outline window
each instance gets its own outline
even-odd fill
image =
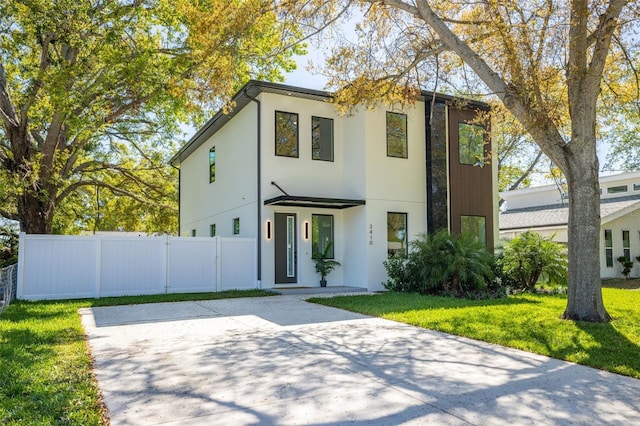
[[[461,216],[461,234],[467,234],[473,236],[475,240],[480,242],[486,246],[486,218],[483,216]]]
[[[621,186],[608,187],[607,189],[607,193],[610,194],[621,193],[629,191],[627,185],[619,185]]]
[[[210,235],[211,237],[215,237],[216,235],[216,224],[211,224],[210,227]]]
[[[312,255],[321,254],[329,247],[328,256],[330,258],[334,258],[334,250],[333,243],[334,239],[333,222],[333,215],[314,215],[312,217]]]
[[[240,219],[238,218],[234,218],[233,221],[233,235],[239,235],[240,233]]]
[[[394,157],[407,158],[407,115],[399,113],[386,112],[387,151],[387,156]]]
[[[328,118],[316,117],[312,117],[312,160],[334,161],[333,150],[333,120]]]
[[[278,111],[276,111],[275,116],[276,120],[275,127],[275,152],[277,156],[281,156],[298,158],[298,114]]]
[[[485,161],[484,150],[484,127],[460,122],[458,132],[459,138],[459,162],[463,164],[479,166],[483,166]]]
[[[209,169],[210,175],[210,183],[215,182],[215,174],[216,170],[215,166],[216,162],[216,155],[215,146],[210,149],[209,156],[209,165],[210,171]]]
[[[627,261],[631,261],[630,246],[630,235],[628,230],[623,230],[622,232],[623,246],[623,255]]]
[[[192,237],[196,237],[196,229],[192,229],[191,231],[191,235]]]
[[[633,190],[636,191],[640,191],[640,183],[634,183],[633,186]]]
[[[406,256],[407,254],[407,213],[399,213],[389,212],[387,214],[388,252],[388,256],[391,257],[395,255]]]
[[[605,249],[605,253],[606,267],[613,267],[613,247],[612,234],[612,230],[608,229],[604,229]]]

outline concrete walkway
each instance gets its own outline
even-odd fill
[[[95,370],[113,425],[214,425],[273,424],[354,425],[441,424],[465,425],[512,424],[578,425],[613,424],[640,424],[640,381],[537,355],[304,302],[301,296],[280,296],[274,297],[91,308],[80,310],[95,359]]]

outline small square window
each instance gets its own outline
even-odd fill
[[[210,227],[210,235],[211,237],[215,237],[216,235],[216,224],[211,224]]]
[[[623,193],[628,191],[628,189],[627,185],[621,185],[619,186],[608,187],[607,189],[607,194]]]
[[[460,217],[461,219],[461,234],[467,234],[472,236],[475,240],[480,242],[486,246],[486,218],[483,216],[464,216],[464,215]]]
[[[407,118],[406,114],[390,112],[386,112],[386,124],[387,146],[387,156],[391,157],[408,158],[407,147]]]
[[[239,235],[240,233],[240,219],[238,218],[234,218],[233,221],[233,235]]]
[[[334,142],[333,133],[333,120],[328,118],[316,117],[312,117],[312,160],[334,161],[333,146]]]
[[[210,149],[209,157],[210,177],[210,183],[215,182],[216,174],[216,151],[215,146]]]
[[[484,166],[485,160],[484,150],[485,140],[485,131],[482,126],[465,123],[460,122],[458,131],[459,141],[459,161],[461,164],[478,166]]]
[[[299,154],[298,131],[298,114],[278,111],[275,112],[275,154],[278,156],[291,157],[298,158]]]
[[[389,212],[387,215],[388,253],[388,257],[393,257],[394,255],[407,256],[407,213],[399,213]]]
[[[633,186],[633,190],[636,191],[640,191],[640,183],[634,183]]]

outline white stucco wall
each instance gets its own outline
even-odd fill
[[[636,277],[640,277],[640,267],[639,262],[634,258],[640,255],[640,210],[628,214],[623,217],[602,225],[600,239],[600,253],[601,275],[604,278],[622,277],[622,266],[616,259],[623,254],[622,230],[629,230],[631,260],[635,263],[631,272],[631,276]],[[613,267],[607,267],[605,261],[604,230],[609,229],[612,231],[613,255]]]
[[[210,224],[216,224],[217,235],[224,237],[233,236],[233,218],[240,218],[240,237],[255,237],[257,230],[257,154],[256,147],[257,129],[256,106],[251,102],[229,122],[191,155],[182,161],[180,168],[181,185],[180,190],[180,236],[190,236],[193,228],[198,236],[210,236]],[[216,182],[209,183],[209,152],[212,146],[216,146]]]

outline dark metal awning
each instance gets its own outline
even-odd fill
[[[338,198],[327,198],[317,197],[299,196],[284,195],[273,198],[264,201],[264,205],[282,206],[305,207],[328,209],[342,209],[364,205],[365,205],[365,200],[342,199]]]

